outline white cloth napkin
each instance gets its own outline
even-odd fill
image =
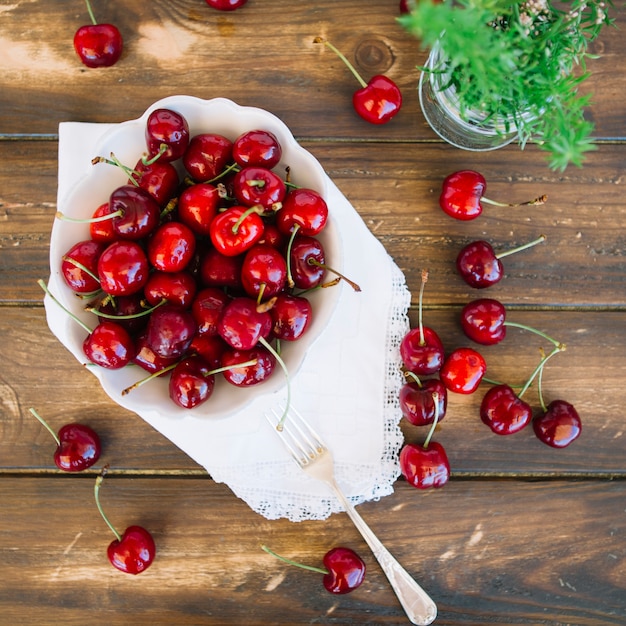
[[[357,293],[344,283],[339,302],[328,327],[310,349],[302,366],[291,382],[292,403],[325,440],[334,455],[338,483],[350,500],[355,504],[389,495],[399,474],[398,454],[402,441],[398,392],[403,380],[400,368],[399,343],[409,327],[407,314],[410,298],[403,274],[336,186],[331,184],[330,210],[337,221],[343,240],[344,273],[360,285],[363,291]],[[287,453],[277,434],[264,417],[267,411],[285,400],[286,392],[260,397],[238,414],[220,420],[170,419],[166,416],[144,415],[144,419],[207,470],[215,481],[225,483],[254,510],[268,519],[287,518],[293,521],[324,519],[343,508],[324,484],[305,475]],[[58,196],[59,202],[79,179],[89,171],[96,143],[110,125],[72,122],[66,122],[59,125],[59,167]]]

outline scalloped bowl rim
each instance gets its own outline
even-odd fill
[[[189,123],[190,136],[204,132],[219,133],[233,140],[243,132],[256,129],[270,130],[278,137],[283,150],[281,162],[273,169],[280,174],[289,165],[291,181],[296,185],[312,188],[321,193],[329,205],[329,217],[326,227],[318,237],[324,246],[327,260],[339,271],[342,266],[341,236],[332,214],[332,185],[322,166],[313,155],[298,144],[288,127],[275,115],[257,107],[242,106],[224,98],[206,100],[188,96],[172,96],[155,102],[137,119],[122,122],[104,132],[94,148],[93,156],[109,156],[112,152],[124,164],[133,166],[145,151],[144,129],[147,118],[156,108],[169,108],[183,114]],[[169,398],[168,377],[157,378],[123,396],[121,391],[149,374],[134,364],[118,370],[111,370],[88,364],[88,369],[96,376],[106,394],[118,404],[140,415],[158,414],[170,417],[223,418],[239,412],[260,396],[277,393],[286,387],[287,380],[278,364],[270,379],[249,388],[236,388],[217,375],[214,393],[206,402],[192,409],[182,409]],[[50,238],[50,277],[48,288],[55,298],[91,328],[95,327],[93,314],[83,312],[84,304],[65,283],[60,270],[62,256],[74,244],[89,237],[89,226],[55,219]],[[100,163],[78,181],[59,201],[58,210],[71,217],[90,217],[96,207],[108,200],[111,191],[128,180],[121,168]],[[308,352],[323,333],[336,307],[343,289],[341,283],[335,287],[314,292],[310,297],[314,315],[307,333],[297,342],[282,342],[282,355],[293,382]],[[82,347],[87,332],[47,295],[44,299],[47,321],[52,332],[81,364],[87,363]]]

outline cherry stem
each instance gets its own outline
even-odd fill
[[[161,306],[167,303],[167,299],[163,298],[160,302],[155,305],[140,312],[126,315],[118,315],[106,313],[95,308],[90,306],[84,308],[86,312],[90,312],[98,316],[106,319],[119,320],[136,319],[148,315]]]
[[[281,431],[283,430],[283,426],[288,414],[291,403],[291,383],[288,370],[284,361],[278,352],[269,344],[265,338],[259,337],[259,343],[267,349],[276,359],[283,371],[286,379],[287,391],[287,398],[285,408],[281,417],[276,426],[276,430]]]
[[[214,177],[204,182],[207,184],[211,184],[221,179],[233,171],[237,172],[240,171],[239,165],[235,162],[228,166],[222,171]]]
[[[292,275],[291,266],[291,251],[293,244],[295,238],[297,233],[300,228],[300,224],[294,224],[294,227],[291,233],[288,243],[286,256],[287,268],[287,283],[290,288],[293,288],[295,285]]]
[[[139,185],[138,181],[133,177],[141,175],[139,174],[141,173],[120,162],[113,152],[110,153],[110,158],[107,158],[99,156],[93,158],[91,162],[94,166],[99,163],[103,163],[115,166],[123,170],[129,178],[132,184],[138,187]]]
[[[565,349],[565,345],[556,340],[545,333],[539,330],[534,328],[517,322],[505,321],[504,325],[508,327],[513,327],[523,329],[538,335],[551,342],[556,348],[560,348]]]
[[[62,304],[58,301],[56,297],[53,295],[45,284],[43,280],[39,279],[37,282],[42,289],[51,299],[54,302],[85,330],[89,335],[94,331],[90,328],[81,320],[74,314],[70,311]]]
[[[106,221],[114,218],[123,215],[123,211],[121,209],[114,212],[109,213],[98,217],[84,218],[76,218],[70,217],[64,214],[60,211],[57,211],[55,216],[56,218],[75,223],[89,224],[94,223]]]
[[[36,412],[34,408],[29,408],[30,413],[48,430],[55,440],[57,445],[60,445],[60,441],[58,436],[44,419]]]
[[[546,235],[542,234],[536,239],[520,246],[501,252],[496,254],[496,258],[500,259],[510,255],[524,250],[534,246],[546,240]]]
[[[423,321],[423,295],[426,283],[428,279],[428,271],[424,268],[421,273],[421,283],[419,292],[418,307],[418,324],[420,335],[420,344],[422,347],[426,343],[424,334]]]
[[[143,165],[147,166],[151,165],[157,161],[168,149],[168,145],[165,143],[161,143],[158,150],[156,154],[149,158],[146,154],[141,158]]]
[[[89,15],[93,25],[97,25],[98,23],[93,12],[91,5],[89,1],[90,0],[86,0],[86,4]]]
[[[418,376],[413,372],[409,370],[404,372],[404,376],[405,374],[405,378],[411,378],[420,388],[422,387],[422,383]]]
[[[431,394],[434,402],[435,414],[434,419],[426,439],[423,445],[424,450],[428,449],[429,444],[434,433],[439,419],[439,393],[435,391]]]
[[[314,572],[322,574],[329,574],[328,570],[321,568],[300,563],[278,554],[265,545],[261,545],[261,547],[264,551],[282,561],[290,565],[293,565],[302,569],[308,570]]]
[[[325,264],[321,263],[312,257],[310,257],[307,261],[309,265],[313,265],[324,269],[336,275],[340,279],[345,281],[352,287],[354,291],[358,292],[362,291],[359,285],[342,274],[341,273]]]
[[[542,381],[544,368],[542,367],[538,375],[537,381],[537,385],[538,395],[541,407],[544,414],[547,410],[546,404],[545,404],[542,391]]]
[[[367,84],[349,60],[345,56],[342,52],[338,50],[335,46],[328,41],[323,38],[318,36],[314,39],[313,43],[319,44],[322,43],[330,49],[343,61],[362,87],[364,88],[367,87]]]
[[[102,468],[102,469],[99,475],[97,476],[94,487],[94,495],[97,507],[103,519],[107,525],[116,537],[118,541],[123,540],[121,536],[114,526],[111,523],[108,518],[105,514],[102,508],[99,497],[99,493],[100,487],[108,470],[108,464]]]
[[[547,195],[544,194],[532,200],[520,203],[503,203],[496,201],[490,199],[485,197],[481,197],[481,201],[494,206],[505,207],[535,206],[539,206],[544,204],[548,200]]]
[[[240,216],[232,227],[232,234],[237,234],[239,229],[241,225],[250,214],[256,213],[258,214],[260,209],[260,205],[255,205],[250,207]]]
[[[518,398],[521,398],[530,386],[539,373],[540,374],[548,360],[552,358],[556,354],[565,350],[564,344],[558,344],[547,356],[543,356],[541,360],[526,383],[518,394]]]

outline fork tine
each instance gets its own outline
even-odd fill
[[[266,413],[266,417],[275,428],[289,451],[296,461],[302,466],[308,465],[320,454],[326,449],[320,438],[294,407],[290,407],[287,419],[281,419],[284,414],[282,407],[278,407],[278,409],[270,408],[271,416]],[[280,424],[281,428],[276,427]]]

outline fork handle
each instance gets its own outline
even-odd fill
[[[334,480],[330,485],[340,500],[350,518],[369,546],[388,579],[411,623],[421,626],[431,624],[437,616],[437,608],[434,602],[415,580],[409,574],[381,542],[360,515],[352,504],[347,499]]]

